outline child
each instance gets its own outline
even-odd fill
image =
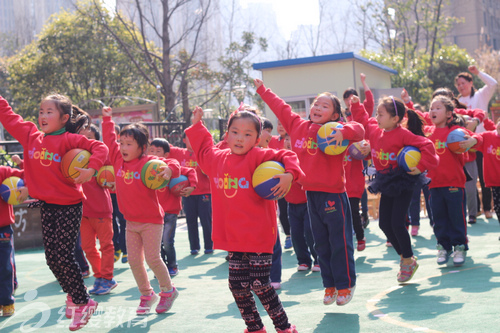
[[[30,189],[32,197],[40,200],[42,230],[46,261],[67,296],[66,306],[72,309],[72,321],[69,328],[73,331],[84,327],[97,307],[97,302],[90,299],[83,281],[82,273],[75,259],[75,246],[80,227],[82,215],[82,202],[85,198],[80,184],[90,180],[105,161],[108,151],[104,144],[75,133],[90,124],[90,118],[87,113],[72,104],[67,97],[56,94],[45,97],[41,102],[38,119],[40,132],[34,123],[25,121],[11,109],[6,100],[0,97],[0,120],[7,131],[17,139],[24,149],[25,182]],[[65,153],[74,148],[83,148],[91,153],[88,168],[79,170],[81,174],[73,180],[66,179],[62,174],[60,162]]]
[[[110,195],[108,189],[101,187],[94,176],[89,182],[83,184],[83,190],[87,198],[83,203],[83,215],[80,229],[81,231],[82,247],[91,266],[94,273],[95,281],[92,289],[88,290],[90,294],[103,295],[107,294],[119,284],[113,279],[114,261],[114,256],[112,214],[112,205]],[[100,140],[100,133],[98,127],[91,123],[88,129],[83,129],[79,132],[90,140]],[[97,249],[96,238],[99,238],[100,254]]]
[[[317,253],[324,287],[326,288],[323,303],[328,306],[334,302],[338,305],[346,305],[352,298],[354,293],[356,281],[352,236],[352,221],[349,203],[345,190],[343,160],[345,152],[338,155],[328,155],[321,152],[315,142],[318,130],[324,124],[330,121],[339,121],[341,114],[340,100],[330,93],[323,93],[317,96],[311,106],[309,120],[302,119],[299,115],[292,112],[291,107],[273,93],[270,89],[266,89],[261,80],[255,78],[254,82],[258,93],[279,119],[292,140],[292,150],[297,154],[306,177],[300,181],[307,194],[308,210]],[[361,125],[353,122],[344,124],[343,128],[330,137],[340,143],[344,139],[359,141],[363,138],[364,131]]]
[[[144,264],[144,258],[159,282],[161,291],[159,294],[160,300],[156,308],[156,313],[164,313],[170,309],[178,295],[177,289],[173,286],[166,266],[160,257],[160,250],[163,227],[163,220],[164,212],[158,201],[157,192],[144,186],[141,179],[141,171],[146,162],[160,157],[146,155],[149,135],[147,128],[138,122],[124,127],[120,133],[120,144],[117,143],[114,128],[114,123],[111,118],[112,112],[111,108],[106,107],[102,109],[103,121],[103,140],[110,150],[109,156],[115,170],[117,199],[121,211],[127,221],[126,238],[129,264],[141,294],[139,306],[135,312],[139,315],[147,315],[158,298],[150,284]],[[177,162],[171,159],[163,159],[168,165],[157,175],[165,179],[176,178],[180,175],[180,168]]]
[[[215,248],[229,251],[229,287],[247,327],[244,332],[266,332],[256,307],[251,291],[257,295],[272,320],[277,332],[297,333],[295,326],[291,325],[276,292],[270,283],[271,258],[277,235],[276,213],[275,202],[263,199],[256,194],[250,183],[254,170],[263,162],[273,160],[283,163],[286,173],[274,177],[279,179],[279,183],[271,189],[278,197],[284,194],[293,180],[297,180],[303,173],[299,167],[296,155],[290,151],[267,149],[253,149],[258,143],[261,130],[260,118],[253,113],[246,111],[234,112],[228,122],[228,129],[226,139],[229,149],[221,150],[214,146],[210,132],[203,125],[201,121],[203,110],[197,106],[193,113],[193,125],[185,131],[194,151],[199,165],[209,177],[211,183],[214,211],[213,239]]]
[[[368,115],[357,96],[353,96],[351,102],[351,108],[354,120],[358,121],[365,126],[366,138],[370,141],[372,158],[377,172],[375,179],[369,186],[369,190],[373,193],[381,192],[379,211],[379,225],[398,254],[401,258],[399,272],[396,280],[401,283],[408,282],[413,276],[418,267],[417,260],[413,255],[410,237],[406,228],[405,223],[414,188],[417,183],[426,183],[425,179],[421,180],[419,176],[423,171],[436,168],[438,161],[435,150],[431,141],[424,137],[423,130],[423,121],[412,109],[406,112],[406,108],[402,101],[391,96],[383,98],[377,108],[376,119]],[[401,148],[412,145],[421,151],[421,161],[407,173],[397,165],[396,157]],[[406,113],[408,119],[407,123],[408,129],[400,125]]]
[[[188,196],[196,189],[197,183],[197,177],[195,169],[181,166],[181,169],[180,173],[188,178],[189,184],[181,192],[180,196],[175,196],[167,187],[157,190],[160,204],[165,212],[164,221],[164,228],[163,230],[161,254],[171,277],[178,275],[179,272],[176,258],[176,253],[174,245],[175,232],[177,224],[177,218],[182,206],[181,196]],[[167,158],[169,157],[170,147],[169,142],[163,138],[157,138],[152,141],[147,154]]]
[[[198,182],[197,186],[190,195],[183,196],[183,205],[186,216],[186,222],[188,229],[188,236],[192,255],[198,255],[200,248],[200,244],[198,222],[199,217],[203,232],[204,248],[204,254],[209,254],[213,253],[212,229],[212,209],[211,202],[210,183],[208,177],[199,166],[197,162],[196,156],[193,152],[189,139],[184,135],[183,141],[187,148],[181,148],[170,146],[170,157],[177,160],[181,166],[195,168],[197,175]]]
[[[0,282],[0,310],[4,317],[13,315],[15,311],[14,299],[15,281],[16,276],[14,259],[14,245],[12,224],[16,223],[12,206],[3,200],[0,200]],[[0,166],[0,184],[6,179],[13,176],[23,178],[25,173],[20,170],[4,166]],[[24,202],[28,195],[27,187],[20,188],[19,198],[19,202]]]
[[[459,127],[459,119],[454,112],[453,102],[446,96],[437,96],[431,101],[430,117],[435,126],[429,138],[434,142],[439,159],[439,166],[428,174],[432,181],[429,185],[434,225],[434,231],[438,244],[437,264],[441,265],[447,263],[453,249],[453,262],[456,267],[464,264],[468,246],[467,241],[465,175],[463,170],[465,158],[464,154],[457,154],[446,148],[445,143],[449,133]],[[462,148],[469,148],[483,140],[477,136],[470,137],[473,133],[466,130],[469,134],[469,138],[460,144]]]

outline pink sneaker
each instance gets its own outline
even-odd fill
[[[267,333],[266,329],[264,326],[263,328],[257,331],[250,332],[247,328],[244,331],[244,333]]]
[[[336,301],[338,294],[338,292],[335,287],[330,287],[325,289],[325,293],[323,301],[324,305],[328,305],[332,304]]]
[[[291,325],[290,327],[284,330],[278,330],[277,333],[298,333],[298,332],[295,325]]]
[[[414,225],[411,228],[411,236],[416,236],[418,235],[419,227],[420,226]]]
[[[156,308],[156,312],[159,313],[163,313],[168,311],[172,306],[174,301],[178,296],[178,292],[175,286],[171,292],[160,292],[159,295],[160,296],[160,300]]]
[[[136,311],[137,316],[138,315],[145,315],[149,313],[154,303],[158,300],[158,297],[153,291],[152,294],[148,296],[141,296],[140,299],[140,304]]]
[[[75,331],[85,326],[92,315],[95,311],[98,305],[98,303],[91,299],[90,299],[88,303],[83,305],[75,305],[76,307],[71,323],[69,327],[70,331]]]
[[[75,310],[76,310],[76,306],[73,302],[72,298],[68,293],[66,301],[66,307],[65,314],[66,318],[71,319]]]
[[[408,282],[412,278],[419,266],[417,262],[417,257],[414,256],[412,259],[412,263],[409,265],[404,265],[401,261],[400,270],[397,276],[397,280],[399,283],[403,283]]]
[[[351,301],[352,300],[355,289],[355,286],[354,286],[351,288],[342,289],[338,290],[338,295],[336,300],[336,304],[340,306],[345,305]]]
[[[314,272],[320,272],[321,270],[320,266],[319,264],[315,264],[315,266],[314,264],[311,270]]]

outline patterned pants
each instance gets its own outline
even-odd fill
[[[82,204],[68,205],[58,205],[44,203],[41,208],[41,217],[43,240],[45,251],[45,255],[47,264],[61,286],[64,292],[69,294],[72,298],[75,304],[86,304],[90,300],[85,286],[80,268],[75,258],[75,246],[79,232],[82,215]]]
[[[290,327],[287,316],[276,292],[270,283],[270,272],[272,261],[272,254],[268,253],[253,253],[229,252],[229,288],[231,291],[249,332],[258,331],[264,327],[256,306],[251,290],[257,295],[272,321],[276,329],[284,330]]]
[[[500,187],[491,187],[491,192],[492,190],[494,209],[495,211],[497,216],[497,220],[500,222]]]

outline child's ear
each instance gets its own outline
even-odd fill
[[[260,136],[259,138],[257,138],[255,146],[258,146],[261,140]]]
[[[165,158],[168,158],[170,153],[171,152],[166,152],[164,155]]]

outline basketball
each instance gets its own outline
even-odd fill
[[[0,194],[3,200],[9,204],[14,205],[20,204],[19,197],[20,193],[18,189],[19,188],[24,186],[24,181],[18,177],[12,176],[5,179],[0,186]]]
[[[91,154],[87,150],[76,148],[68,151],[63,157],[61,161],[61,170],[65,178],[69,178],[74,179],[78,177],[80,173],[76,168],[87,168]]]
[[[272,178],[276,175],[286,173],[283,164],[275,161],[268,161],[259,165],[255,170],[252,177],[252,184],[255,191],[259,196],[265,199],[270,200],[277,200],[282,198],[284,196],[278,197],[272,193],[271,189],[279,183],[279,178]]]
[[[180,175],[179,177],[171,179],[168,186],[173,195],[180,196],[182,191],[185,187],[189,186],[189,182],[187,177],[183,175]]]
[[[410,172],[412,167],[416,167],[418,164],[421,158],[421,153],[419,149],[415,147],[411,146],[405,146],[398,152],[397,157],[397,164],[407,172]]]
[[[349,155],[354,159],[358,160],[362,160],[366,158],[367,157],[369,153],[365,154],[362,153],[360,148],[363,146],[368,146],[368,144],[365,140],[361,140],[363,141],[356,142],[349,146],[348,151]]]
[[[96,178],[97,182],[101,187],[107,188],[112,186],[108,184],[111,182],[115,182],[115,177],[114,170],[113,166],[109,165],[105,165],[100,168],[97,174]]]
[[[448,133],[446,144],[449,149],[453,152],[457,154],[465,153],[468,149],[461,148],[459,144],[462,141],[466,140],[465,136],[466,134],[465,130],[461,129],[462,128],[458,128]]]
[[[336,147],[336,141],[328,142],[328,136],[336,132],[336,130],[342,128],[343,126],[342,124],[335,122],[328,122],[321,126],[317,134],[317,142],[319,147],[325,154],[330,155],[337,155],[343,153],[347,148],[349,140],[343,140],[340,146]]]
[[[168,185],[169,181],[158,175],[164,170],[160,167],[168,166],[166,163],[160,160],[151,160],[146,162],[142,169],[141,174],[141,179],[144,185],[150,189],[157,190],[165,187]]]

